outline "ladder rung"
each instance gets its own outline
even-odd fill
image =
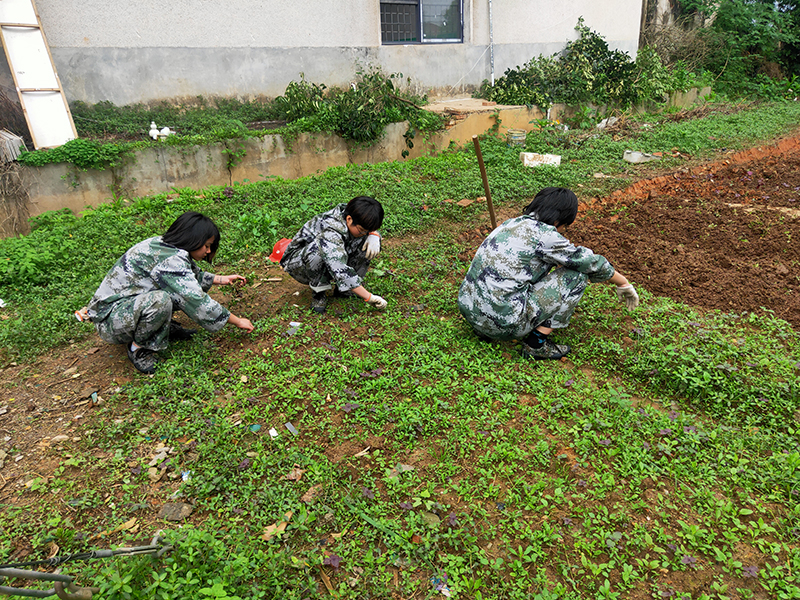
[[[59,92],[62,90],[59,88],[22,88],[17,91],[24,93],[29,92]]]
[[[40,29],[40,26],[37,24],[21,23],[1,22],[0,27],[14,27],[29,28]]]

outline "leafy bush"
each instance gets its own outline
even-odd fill
[[[400,92],[392,81],[403,74],[384,75],[379,69],[358,72],[357,81],[347,89],[328,89],[325,85],[307,82],[302,73],[300,82],[290,82],[284,94],[270,102],[221,99],[206,100],[199,97],[194,105],[176,105],[164,102],[150,108],[140,104],[118,107],[108,102],[100,102],[91,106],[81,102],[73,103],[72,110],[79,136],[121,139],[126,141],[106,142],[80,138],[55,149],[23,152],[19,159],[21,163],[32,166],[63,162],[71,163],[82,169],[102,169],[115,166],[123,155],[141,147],[156,143],[146,137],[152,120],[159,128],[167,126],[178,134],[157,142],[161,146],[182,146],[214,143],[265,135],[261,129],[248,130],[248,123],[269,120],[287,121],[288,126],[270,133],[282,133],[289,139],[301,132],[334,132],[345,138],[367,144],[380,138],[387,124],[408,120],[411,125],[406,137],[408,147],[413,147],[411,140],[417,130],[432,131],[442,128],[443,117],[420,108],[427,99]],[[237,164],[241,150],[228,148],[224,153],[230,156],[229,167]]]
[[[114,166],[122,155],[130,150],[125,145],[114,143],[102,143],[95,141],[83,139],[74,139],[54,149],[41,150],[29,152],[23,151],[18,158],[18,162],[31,166],[40,166],[50,163],[64,162],[71,163],[82,169],[103,169],[109,166]]]
[[[485,81],[479,92],[479,96],[504,104],[533,104],[545,109],[557,102],[575,106],[585,103],[610,104],[625,107],[642,101],[664,102],[671,91],[688,88],[693,81],[682,63],[673,72],[664,65],[654,48],[643,48],[634,62],[626,52],[610,49],[604,39],[584,25],[581,18],[575,28],[581,33],[578,40],[568,43],[563,53],[547,57],[534,57],[521,68],[510,69],[492,86]]]

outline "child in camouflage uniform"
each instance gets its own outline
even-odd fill
[[[380,235],[377,231],[382,224],[384,212],[380,203],[372,197],[360,196],[353,199],[347,204],[340,204],[331,210],[316,216],[304,225],[286,248],[280,262],[282,269],[301,283],[309,285],[312,291],[311,309],[318,313],[324,313],[328,302],[325,292],[332,289],[332,283],[336,285],[335,295],[355,295],[377,309],[385,309],[388,303],[382,297],[372,294],[362,286],[362,282],[370,262],[380,251]]]
[[[229,285],[246,279],[239,275],[220,276],[200,270],[195,261],[204,259],[211,263],[220,241],[220,232],[212,220],[199,213],[187,211],[175,221],[164,235],[147,239],[130,248],[113,266],[87,306],[75,314],[80,320],[92,321],[100,337],[107,343],[126,344],[128,357],[139,371],[150,374],[155,372],[155,352],[166,349],[169,339],[189,339],[197,330],[184,328],[171,319],[173,311],[180,309],[207,331],[218,331],[228,322],[250,333],[254,327],[248,319],[235,316],[206,293],[213,284]]]
[[[559,359],[570,351],[569,346],[556,344],[547,337],[555,329],[566,327],[589,282],[608,281],[615,284],[618,297],[630,310],[638,306],[639,298],[633,286],[603,257],[584,247],[573,245],[560,233],[577,218],[578,198],[569,189],[549,187],[540,191],[521,216],[507,220],[491,233],[478,249],[459,291],[458,304],[461,313],[481,338],[492,340],[521,339],[523,355],[539,359]]]

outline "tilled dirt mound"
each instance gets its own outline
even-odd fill
[[[790,138],[772,147],[751,150],[734,156],[729,160],[641,182],[602,201],[592,200],[582,206],[582,214],[567,234],[574,243],[587,246],[606,257],[632,281],[654,294],[668,296],[691,305],[728,311],[750,311],[765,308],[796,326],[800,325],[800,144],[800,138]]]

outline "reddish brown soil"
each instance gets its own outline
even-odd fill
[[[794,136],[772,147],[741,152],[727,160],[642,181],[608,198],[586,202],[575,224],[570,227],[567,235],[574,243],[584,245],[605,256],[629,279],[654,294],[668,296],[694,306],[731,312],[756,311],[763,307],[796,326],[800,326],[800,152],[800,138]]]

